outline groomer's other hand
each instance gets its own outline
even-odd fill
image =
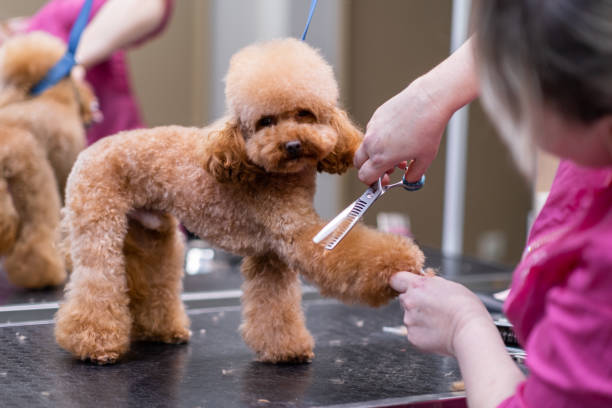
[[[438,107],[421,80],[417,79],[401,92],[386,102],[377,109],[367,125],[364,140],[354,156],[354,164],[359,170],[358,178],[367,185],[373,184],[380,176],[407,160],[414,159],[405,178],[410,182],[415,182],[419,180],[437,154],[442,134],[450,117],[450,113]]]
[[[425,351],[455,356],[454,342],[457,337],[468,335],[472,325],[492,325],[492,319],[482,303],[475,294],[462,285],[442,278],[438,276],[421,276],[406,272],[399,272],[391,277],[390,283],[393,288],[400,293],[399,299],[404,311],[404,323],[407,328],[407,339],[418,348]]]

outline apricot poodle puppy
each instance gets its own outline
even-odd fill
[[[61,41],[47,34],[38,32],[16,37],[4,43],[0,52],[0,255],[3,259],[3,265],[10,281],[19,286],[27,288],[38,288],[61,284],[66,278],[64,263],[56,245],[63,189],[72,165],[78,154],[85,146],[84,124],[90,122],[97,113],[95,109],[95,98],[91,89],[79,78],[66,78],[37,97],[29,97],[29,91],[64,54],[65,46]]]
[[[420,272],[424,259],[420,250],[408,239],[384,234],[359,224],[332,252],[312,242],[313,236],[325,225],[313,208],[316,170],[340,174],[348,169],[363,136],[338,106],[338,89],[331,67],[308,44],[291,38],[246,47],[232,58],[226,80],[227,116],[202,129],[173,126],[125,132],[96,143],[80,155],[68,180],[66,218],[74,267],[64,301],[57,314],[55,332],[58,343],[77,357],[103,363],[113,362],[127,351],[133,338],[175,343],[189,340],[189,322],[180,299],[183,247],[174,216],[189,230],[218,247],[245,257],[242,266],[244,281],[242,336],[262,362],[305,362],[313,358],[314,341],[305,326],[298,273],[319,287],[323,295],[378,306],[398,295],[388,284],[391,274],[401,270]]]

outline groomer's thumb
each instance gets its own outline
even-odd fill
[[[399,272],[395,274],[390,278],[390,286],[398,292],[402,293],[406,291],[409,287],[411,282],[415,279],[420,278],[416,275],[408,272]]]

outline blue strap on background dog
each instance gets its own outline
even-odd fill
[[[38,95],[47,89],[53,86],[70,74],[71,70],[76,64],[75,57],[75,53],[82,33],[86,27],[92,6],[92,0],[85,0],[83,5],[75,22],[72,27],[69,37],[67,51],[62,57],[30,91],[31,96]]]
[[[317,0],[312,0],[308,18],[307,17],[307,22],[301,38],[302,41],[304,41],[306,37],[314,12],[315,9],[317,4]]]

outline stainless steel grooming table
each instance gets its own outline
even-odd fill
[[[192,321],[192,340],[187,345],[168,345],[152,343],[135,343],[128,355],[115,365],[99,366],[75,360],[54,342],[52,318],[62,294],[62,290],[26,291],[12,287],[7,281],[4,272],[0,270],[0,406],[7,407],[344,407],[465,407],[464,393],[453,391],[453,383],[461,379],[456,361],[451,358],[426,354],[414,349],[396,329],[402,325],[402,314],[397,301],[379,309],[344,305],[334,300],[321,298],[314,288],[305,286],[303,303],[309,329],[316,339],[315,358],[312,363],[299,365],[270,365],[254,361],[254,355],[243,342],[238,331],[240,323],[240,272],[235,258],[210,254],[199,242],[192,241],[188,269],[192,273],[185,276],[183,297]],[[489,293],[503,289],[509,285],[510,272],[505,268],[464,258],[444,258],[436,250],[427,250],[428,266],[442,267],[441,274],[465,284],[473,289]]]

